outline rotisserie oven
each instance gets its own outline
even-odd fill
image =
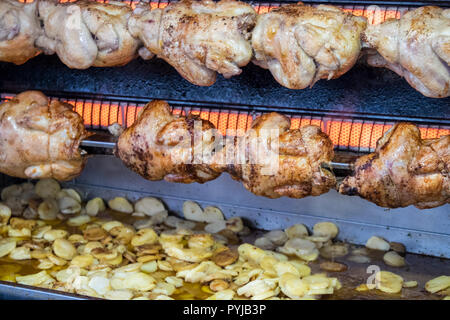
[[[4,0],[0,2],[0,297],[6,299],[101,299],[142,300],[197,299],[227,300],[238,299],[449,299],[450,288],[450,5],[444,1],[287,1],[273,2],[222,0],[140,1]]]

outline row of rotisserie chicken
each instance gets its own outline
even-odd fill
[[[170,4],[163,9],[151,9],[148,3],[142,3],[134,9],[123,3],[110,0],[108,4],[82,0],[68,3],[61,3],[57,0],[36,0],[29,5],[11,0],[1,0],[0,5],[0,61],[21,64],[40,53],[57,54],[63,63],[71,68],[108,67],[125,65],[138,55],[148,60],[156,55],[169,63],[187,80],[197,85],[208,86],[215,83],[217,72],[227,78],[242,73],[240,68],[252,61],[259,66],[269,69],[279,84],[292,89],[302,89],[313,85],[317,80],[338,78],[354,65],[361,53],[361,48],[369,48],[367,62],[372,66],[389,68],[405,78],[411,86],[426,96],[440,98],[450,96],[450,10],[431,6],[418,8],[405,14],[400,20],[389,20],[379,25],[368,25],[365,17],[357,17],[331,5],[307,6],[300,3],[280,7],[259,16],[250,4],[231,0],[224,0],[217,2],[207,0],[199,1],[184,0]]]
[[[332,172],[324,168],[323,163],[330,163],[333,158],[333,145],[328,136],[315,126],[307,126],[294,130],[290,129],[290,119],[278,113],[268,113],[254,120],[251,129],[242,134],[224,140],[211,123],[194,115],[182,116],[173,115],[168,104],[163,101],[152,101],[145,107],[135,123],[120,134],[116,148],[116,154],[126,166],[148,180],[163,180],[185,183],[197,182],[202,183],[215,179],[223,172],[228,172],[233,178],[242,182],[246,189],[257,195],[273,198],[285,196],[295,198],[320,195],[336,187],[336,178]],[[419,208],[430,208],[450,203],[450,135],[431,140],[422,140],[419,128],[409,123],[399,123],[389,130],[378,142],[374,153],[360,157],[356,163],[353,175],[347,177],[338,187],[340,193],[350,195],[358,195],[381,206],[393,208],[414,205]],[[81,141],[89,135],[84,127],[82,118],[68,104],[55,101],[51,102],[41,92],[29,91],[20,94],[11,100],[0,105],[0,172],[13,176],[33,179],[50,177],[60,180],[68,180],[80,175],[88,156],[79,149]]]

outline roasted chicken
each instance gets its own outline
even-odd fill
[[[41,29],[38,18],[37,11],[37,2],[26,4],[13,0],[2,0],[0,3],[0,61],[9,62],[19,65],[24,63],[38,54],[39,50],[35,46],[35,42],[41,33]]]
[[[113,1],[106,3],[99,3],[95,1],[79,1],[72,3],[58,3],[58,0],[39,0],[39,13],[44,25],[44,34],[35,42],[48,54],[57,53],[62,62],[72,69],[85,69],[91,67],[104,67],[121,66],[126,64],[136,57],[140,41],[131,36],[127,29],[128,20],[132,12],[131,8],[124,3]]]
[[[427,140],[422,140],[419,128],[413,124],[405,123],[399,123],[389,130],[378,142],[375,152],[358,159],[355,165],[355,171],[353,175],[346,178],[339,188],[340,193],[350,195],[358,195],[382,207],[394,208],[412,205],[422,209],[436,207],[450,202],[450,182],[449,178],[450,158],[450,135],[444,136],[439,139]]]
[[[258,17],[257,23],[252,36],[252,44],[255,56],[254,63],[271,71],[277,82],[290,89],[302,89],[312,85],[320,79],[333,79],[339,77],[350,69],[355,63],[359,56],[361,47],[360,34],[366,26],[366,19],[344,12],[336,7],[328,5],[320,5],[316,7],[307,6],[300,3],[280,7]]]
[[[390,69],[406,79],[411,86],[426,96],[436,98],[450,97],[450,9],[443,9],[432,6],[426,6],[408,12],[400,19],[388,20],[378,25],[369,25],[363,34],[363,39],[367,46],[377,50],[369,55],[367,60],[370,65],[377,67],[385,67]]]
[[[52,178],[63,181],[72,179],[80,174],[86,162],[86,157],[81,154],[79,147],[81,140],[88,136],[82,119],[76,112],[72,111],[72,105],[56,101],[50,102],[48,98],[40,92],[34,91],[28,91],[20,94],[11,100],[0,105],[0,172],[14,177],[35,179],[40,178]]]
[[[188,183],[197,182],[202,183],[216,178],[221,174],[209,168],[208,163],[214,148],[215,127],[209,122],[192,115],[186,117],[173,115],[170,111],[169,105],[163,101],[151,101],[145,108],[135,123],[124,131],[120,136],[118,140],[116,154],[124,163],[127,167],[148,180],[163,180],[174,182]],[[196,139],[196,135],[201,138]]]
[[[321,163],[326,163],[331,161],[333,157],[333,145],[328,136],[315,126],[307,126],[294,130],[290,130],[290,119],[278,113],[269,113],[258,118],[254,121],[251,129],[247,131],[242,138],[236,138],[234,143],[226,143],[226,147],[216,154],[215,163],[212,167],[220,172],[225,170],[235,179],[243,182],[245,188],[254,194],[271,198],[278,198],[284,196],[295,198],[301,198],[312,195],[316,196],[327,192],[336,185],[335,176],[328,170],[321,168]]]
[[[241,67],[249,63],[253,54],[249,39],[256,20],[256,13],[251,5],[233,0],[223,0],[216,2],[208,0],[198,1],[183,0],[176,3],[172,3],[163,9],[153,9],[138,7],[129,22],[129,28],[131,33],[142,40],[148,50],[169,63],[186,79],[194,84],[202,86],[211,86],[216,80],[217,72],[228,78],[241,73]]]

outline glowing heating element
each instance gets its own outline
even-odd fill
[[[342,8],[344,11],[349,12],[357,16],[365,16],[370,24],[378,24],[384,22],[385,20],[394,18],[398,19],[409,9],[405,7],[400,8],[396,7],[382,7],[375,5],[366,6],[350,5],[341,6],[337,5],[337,6]],[[273,3],[267,3],[263,4],[252,4],[258,14],[263,14],[268,12],[275,8],[282,6],[287,4]],[[173,1],[156,1],[149,4],[152,9],[163,8]],[[134,10],[139,2],[138,0],[124,0],[120,1],[130,5]],[[78,0],[59,0],[60,3],[75,2]],[[30,3],[34,2],[34,0],[18,0],[21,2]],[[110,0],[96,0],[97,2],[104,3],[108,3]]]

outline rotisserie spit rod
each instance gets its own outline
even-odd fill
[[[135,123],[120,134],[116,148],[116,154],[129,168],[149,180],[163,180],[186,183],[211,181],[226,171],[235,179],[243,182],[244,186],[254,194],[272,198],[284,196],[298,198],[325,193],[335,186],[336,180],[333,174],[333,145],[328,136],[315,126],[306,126],[299,129],[290,129],[290,119],[277,113],[266,114],[254,120],[252,128],[240,136],[225,138],[214,128],[213,124],[194,115],[180,116],[172,115],[168,104],[163,101],[151,101],[144,109]],[[409,123],[399,123],[389,130],[378,142],[374,153],[359,158],[354,165],[348,164],[350,168],[354,167],[354,174],[347,177],[339,187],[341,194],[358,195],[381,206],[392,208],[414,205],[420,208],[436,207],[450,202],[450,185],[448,172],[450,165],[450,136],[444,136],[438,139],[421,140],[419,127]],[[82,118],[72,110],[72,105],[55,101],[51,102],[41,92],[29,91],[20,94],[11,100],[0,105],[0,172],[22,178],[43,178],[50,177],[60,180],[69,180],[80,174],[86,162],[86,157],[78,147],[89,136],[84,127]],[[85,145],[93,145],[92,141],[86,140]]]

